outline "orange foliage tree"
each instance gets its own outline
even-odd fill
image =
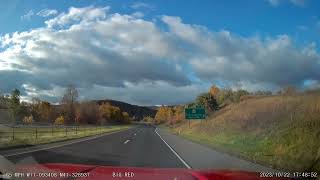
[[[213,87],[212,85],[209,91],[210,95],[214,97],[216,97],[220,90],[217,86],[213,85]]]

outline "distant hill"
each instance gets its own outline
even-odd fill
[[[119,101],[106,99],[107,100],[94,100],[94,102],[96,102],[100,105],[104,103],[109,103],[113,106],[119,107],[121,111],[124,111],[128,113],[131,117],[135,117],[136,119],[141,120],[144,118],[142,117],[149,116],[154,117],[157,111],[158,110],[156,110],[152,108],[142,106],[134,105]]]
[[[152,109],[157,111],[158,110],[160,106],[147,106],[147,108]]]

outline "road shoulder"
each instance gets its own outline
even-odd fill
[[[171,133],[167,130],[163,128],[157,128],[157,132],[163,139],[167,143],[172,147],[181,158],[194,169],[216,169],[241,170],[259,172],[268,172],[275,171],[274,169],[270,168],[241,159],[221,152],[216,151],[207,147],[196,143],[178,136]]]

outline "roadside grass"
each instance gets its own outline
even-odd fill
[[[186,122],[176,127],[170,129],[175,133],[191,140],[228,153],[271,167],[291,171],[315,171],[320,172],[320,94],[307,94],[309,95],[285,96],[274,96],[245,100],[237,104],[233,104],[227,107],[220,112],[213,114],[209,120],[201,122],[199,121],[193,121],[190,125]]]
[[[90,127],[86,126],[72,127],[67,127],[67,131],[65,127],[17,127],[13,129],[9,127],[0,129],[0,149],[4,149],[22,146],[30,146],[39,144],[43,144],[61,141],[86,137],[106,133],[115,131],[128,129],[132,127],[132,125],[113,125],[111,126],[102,126]],[[14,137],[13,135],[14,132]]]

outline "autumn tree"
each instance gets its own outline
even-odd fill
[[[54,122],[55,125],[61,125],[65,124],[65,120],[64,116],[60,115],[62,116],[57,117]]]
[[[216,97],[218,94],[220,90],[217,86],[213,85],[213,87],[212,85],[209,91],[210,95],[214,97]]]
[[[19,117],[20,109],[21,111],[20,102],[20,91],[18,89],[14,89],[11,93],[9,101],[10,114],[12,118],[14,124],[18,123],[17,122],[17,118]]]
[[[104,118],[107,122],[112,123],[125,123],[124,118],[123,120],[123,115],[119,107],[113,106],[109,104],[111,103],[105,103],[101,105],[100,104],[99,110],[102,118]]]
[[[123,123],[130,123],[131,121],[131,119],[128,113],[126,112],[122,112],[122,115]]]
[[[196,103],[198,106],[202,106],[206,108],[209,111],[213,111],[218,109],[218,107],[219,107],[217,102],[215,98],[209,93],[203,93],[199,95],[196,99]]]
[[[30,108],[30,112],[35,120],[39,120],[40,118],[40,114],[39,110],[41,101],[39,98],[33,97],[31,101]]]
[[[82,102],[77,105],[76,112],[76,122],[80,124],[97,124],[101,116],[100,115],[99,109],[99,105],[98,105],[94,102]]]
[[[29,116],[25,116],[23,119],[23,123],[26,124],[30,125],[31,124],[34,122],[33,116],[31,115]]]
[[[184,106],[175,106],[173,109],[174,115],[173,119],[173,123],[178,123],[182,121],[183,121],[184,117]]]
[[[40,120],[45,122],[49,122],[50,120],[50,116],[52,112],[51,105],[49,102],[45,101],[41,101],[39,109],[40,113]]]
[[[221,90],[220,90],[216,97],[217,103],[221,106],[231,103],[232,101],[233,92],[232,89],[223,89]]]
[[[241,98],[241,97],[246,96],[251,94],[248,91],[241,89],[235,91],[231,89],[221,89],[216,96],[217,102],[220,106],[222,106],[235,102],[239,102]]]
[[[72,85],[71,85],[66,88],[66,89],[62,99],[62,103],[64,108],[65,114],[65,123],[70,124],[75,123],[76,111],[75,107],[77,100],[78,96],[78,92],[76,88]]]
[[[38,98],[32,98],[31,104],[30,107],[30,112],[35,120],[39,122],[46,122],[46,123],[50,122],[50,120],[52,112],[51,105],[50,103],[46,101],[42,101]]]
[[[173,116],[173,112],[171,108],[166,106],[161,106],[158,110],[155,116],[155,123],[158,124],[164,123],[172,120]]]
[[[143,118],[144,123],[145,122],[152,123],[154,122],[154,120],[151,116],[147,116]]]
[[[166,121],[166,110],[164,106],[161,106],[158,110],[155,116],[155,122],[156,124],[160,124]]]
[[[234,91],[232,94],[232,102],[239,102],[241,97],[244,96],[251,94],[248,92],[248,91],[240,89],[241,90]]]
[[[0,107],[1,109],[5,109],[9,107],[9,103],[10,99],[8,95],[6,95],[0,94]]]

